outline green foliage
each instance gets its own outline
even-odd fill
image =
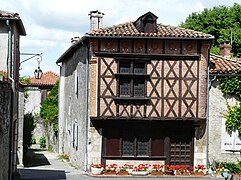
[[[225,125],[226,127],[226,131],[229,133],[233,133],[231,132],[237,129],[239,133],[240,136],[241,134],[241,120],[240,122],[241,118],[241,104],[239,104],[241,103],[237,104],[232,107],[227,104],[228,109],[227,114],[224,115],[226,119]]]
[[[34,136],[32,136],[31,144],[36,144],[36,140]]]
[[[24,95],[24,104],[26,102],[29,96],[28,92],[27,94],[28,86],[30,83],[30,77],[22,76],[24,77],[20,77],[19,79],[19,83],[20,82],[27,84],[27,87],[24,88],[24,92],[25,90]]]
[[[22,82],[27,84],[28,86],[30,83],[30,77],[22,76],[23,77],[19,77],[19,82]]]
[[[237,164],[229,162],[221,162],[220,165],[223,165],[224,168],[229,170],[230,173],[239,174],[241,173],[241,168],[239,164]]]
[[[42,104],[40,112],[40,117],[44,119],[43,120],[45,124],[50,124],[54,126],[52,127],[55,127],[54,131],[57,131],[57,128],[56,128],[58,121],[58,81],[50,92],[46,99]]]
[[[220,55],[220,48],[218,47],[212,46],[210,50],[210,52],[211,54]]]
[[[234,3],[232,7],[220,6],[214,7],[210,9],[205,8],[202,12],[195,12],[190,15],[189,16],[180,26],[184,28],[192,29],[198,31],[204,32],[205,33],[212,34],[215,38],[214,42],[214,46],[217,47],[222,43],[224,42],[231,41],[231,35],[233,40],[232,49],[233,55],[237,57],[241,56],[241,20],[240,16],[241,12],[241,5],[237,3]]]
[[[237,104],[232,107],[228,104],[227,105],[228,111],[227,109],[227,114],[224,114],[224,115],[226,119],[225,126],[226,126],[226,130],[228,133],[232,133],[232,131],[236,130],[236,128],[241,136],[241,103]],[[227,95],[235,96],[241,99],[241,77],[239,76],[232,76],[230,77],[223,77],[219,78],[220,86],[219,86],[223,93]]]
[[[233,96],[237,96],[240,100],[241,98],[241,77],[239,76],[227,76],[219,78],[220,86],[220,88],[224,94]]]
[[[222,162],[214,161],[210,166],[213,171],[214,171],[218,170],[216,169],[219,168],[219,172],[223,172],[224,169],[228,169],[229,171],[229,173],[240,174],[241,172],[241,166],[240,166],[241,164],[239,160],[238,163],[228,162]]]
[[[32,143],[33,132],[36,125],[35,126],[34,119],[34,115],[33,117],[32,113],[28,113],[24,115],[24,119],[23,134],[23,149],[25,153],[31,145]]]
[[[43,135],[39,140],[40,148],[46,148],[46,139]]]

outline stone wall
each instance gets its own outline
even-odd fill
[[[209,160],[211,164],[214,161],[231,161],[236,162],[241,159],[239,151],[241,148],[240,144],[241,140],[237,133],[228,134],[225,129],[225,123],[226,119],[225,119],[224,115],[227,111],[227,103],[231,106],[235,105],[237,101],[234,97],[224,96],[220,89],[218,87],[219,82],[216,79],[212,84],[210,91],[209,115]],[[228,150],[235,150],[235,149],[239,152],[232,152]]]
[[[9,84],[0,82],[0,127],[0,168],[0,179],[4,180],[6,179],[7,180],[8,179],[9,165],[9,161],[10,149],[9,145],[10,131],[10,119],[11,121],[10,114],[10,100],[11,88]]]
[[[71,163],[75,166],[79,168],[84,171],[85,169],[87,142],[87,134],[89,123],[88,125],[89,120],[87,118],[87,110],[86,106],[88,102],[87,101],[87,94],[86,71],[87,66],[86,63],[87,58],[86,55],[87,48],[81,47],[70,56],[66,58],[62,64],[61,71],[59,91],[59,152],[60,154],[64,153],[69,155]]]

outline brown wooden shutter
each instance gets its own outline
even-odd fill
[[[118,129],[113,128],[104,129],[107,131],[105,132],[106,138],[106,156],[120,156],[120,130]]]
[[[158,130],[154,131],[153,132],[153,133],[151,141],[151,155],[154,156],[164,156],[164,137],[161,136],[162,131]]]

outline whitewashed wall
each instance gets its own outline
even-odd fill
[[[40,111],[41,103],[41,92],[39,88],[37,87],[29,87],[29,91],[28,89],[27,94],[29,95],[26,101],[25,106],[25,114],[27,113],[31,113],[35,115],[39,115]]]

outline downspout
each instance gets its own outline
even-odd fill
[[[12,90],[10,94],[10,114],[9,131],[9,164],[8,179],[11,180],[12,178],[12,164],[13,160],[12,156],[13,152],[12,145],[13,141],[12,143],[13,134],[12,130],[13,124],[12,125],[13,117],[13,92],[15,92],[15,82],[13,78],[11,77],[12,69],[12,29],[9,20],[6,20],[6,25],[7,25],[9,29],[8,34],[8,49],[7,62],[8,68],[7,70],[8,78],[12,83],[11,82],[12,88]]]
[[[11,74],[12,76],[12,28],[10,24],[10,21],[8,20],[6,20],[6,25],[7,25],[9,29],[8,34],[8,57],[7,55],[8,59],[7,61],[8,65],[8,71],[7,69],[8,78],[12,83],[11,82],[12,86],[12,89],[14,93],[15,91],[15,81],[12,77]]]
[[[89,121],[89,46],[84,44],[84,43],[83,41],[83,46],[86,47],[86,102],[87,100],[86,107],[86,143],[85,148],[86,146],[85,153],[85,172],[89,171],[88,170],[88,143],[89,145],[88,140],[88,130],[90,122]]]
[[[60,125],[59,121],[59,117],[60,113],[59,115],[60,109],[59,103],[60,101],[60,87],[61,89],[60,85],[61,77],[60,75],[59,81],[58,96],[58,129]],[[60,135],[60,130],[58,130],[58,141],[57,139],[58,145],[57,143],[58,149],[58,153],[61,154],[63,153],[63,150],[60,151],[60,141],[59,143],[60,139],[59,141]],[[62,64],[61,65],[58,63],[55,64],[60,67],[59,75],[60,74],[61,76]],[[64,144],[62,142],[64,141],[62,141],[61,144]]]

